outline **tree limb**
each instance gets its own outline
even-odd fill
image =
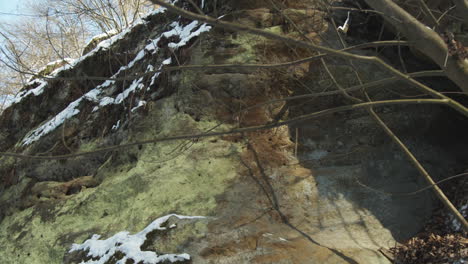
[[[45,156],[31,155],[8,152],[0,152],[0,156],[13,157],[17,158],[43,160],[51,160],[66,159],[75,157],[95,154],[118,150],[140,145],[171,141],[177,140],[203,138],[210,137],[251,132],[269,129],[282,126],[289,125],[300,122],[339,112],[355,110],[372,106],[398,105],[403,104],[448,104],[450,100],[444,99],[401,99],[399,100],[391,100],[367,102],[363,103],[342,106],[323,110],[316,112],[303,115],[285,121],[256,126],[246,127],[225,131],[183,135],[157,138],[125,144],[106,147],[87,152],[82,152],[70,154],[51,156]]]
[[[410,41],[414,44],[414,47],[430,58],[442,68],[446,71],[448,77],[459,86],[462,91],[468,92],[468,62],[465,60],[457,58],[449,55],[447,45],[437,33],[420,22],[414,17],[391,0],[365,0],[371,7],[388,15],[383,18],[392,25]],[[398,19],[387,19],[388,16],[393,17]],[[465,0],[460,1],[466,2]]]
[[[415,87],[429,94],[433,97],[448,100],[448,105],[468,118],[468,108],[454,100],[442,94],[419,82],[407,75],[402,73],[379,58],[374,56],[364,56],[341,51],[295,39],[268,31],[250,27],[236,23],[232,23],[193,13],[177,7],[160,0],[151,0],[152,3],[162,6],[172,12],[180,15],[183,17],[208,23],[214,26],[236,31],[242,31],[247,33],[285,42],[296,46],[314,50],[330,54],[330,56],[359,60],[376,64],[382,67],[393,75]],[[468,86],[468,79],[464,84]]]

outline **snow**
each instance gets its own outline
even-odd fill
[[[113,104],[115,100],[113,98],[109,97],[105,97],[101,99],[100,98],[99,105],[100,106],[102,106],[100,107],[105,106],[111,104]],[[99,107],[98,108],[99,110]]]
[[[123,91],[122,93],[118,94],[113,103],[115,104],[119,104],[122,103],[125,98],[127,98],[130,93],[133,92],[138,89],[139,90],[141,90],[144,86],[144,85],[140,83],[143,81],[143,77],[139,78],[141,79],[135,80],[134,80],[130,87]]]
[[[172,59],[170,57],[162,62],[162,64],[151,78],[151,81],[149,85],[147,90],[149,90],[154,84],[157,78],[160,74],[160,71],[164,65],[169,65],[172,61]],[[154,66],[150,65],[148,65],[147,72],[155,71],[154,70]]]
[[[189,24],[185,26],[184,27],[180,26],[179,22],[174,22],[170,25],[174,28],[173,29],[162,34],[167,38],[171,38],[170,37],[178,35],[181,39],[178,43],[174,43],[172,42],[168,44],[168,47],[173,49],[177,49],[182,46],[186,45],[192,38],[198,36],[202,33],[210,30],[212,26],[210,26],[205,23],[200,26],[196,31],[192,32],[192,30],[198,26],[199,22],[195,20]]]
[[[141,247],[146,240],[149,233],[155,230],[167,230],[176,227],[172,225],[168,228],[161,226],[168,221],[170,217],[176,217],[179,219],[202,219],[202,216],[184,216],[175,214],[171,214],[157,219],[141,231],[133,235],[126,231],[120,232],[109,238],[104,240],[100,240],[100,235],[95,234],[89,239],[82,244],[73,244],[69,252],[80,251],[88,251],[87,256],[94,258],[81,264],[104,264],[117,252],[122,252],[125,256],[116,263],[119,264],[124,264],[131,259],[135,263],[155,264],[167,261],[172,262],[190,260],[190,255],[185,253],[179,254],[166,254],[158,255],[157,253],[149,251],[142,251]]]
[[[173,59],[169,58],[165,60],[161,63],[164,65],[168,65],[171,64],[172,60]]]
[[[43,67],[38,70],[39,73],[45,71],[48,67],[58,65],[56,64],[64,63],[64,65],[54,70],[49,76],[54,76],[55,74],[55,72],[59,72],[60,69],[68,67],[66,66],[73,63],[74,63],[75,59],[69,58],[62,58],[64,59],[59,59],[48,63]],[[37,80],[33,80],[37,77],[35,76],[31,76],[33,77],[30,77],[26,84],[27,85],[29,85],[35,82]]]
[[[97,96],[100,92],[99,89],[106,86],[110,85],[113,81],[108,81],[94,89],[90,91],[81,97],[71,103],[63,110],[57,115],[50,120],[45,123],[28,134],[23,140],[22,145],[24,146],[29,145],[39,139],[43,136],[55,130],[59,126],[66,120],[76,115],[80,112],[78,109],[79,104],[85,99],[92,100],[97,100]]]
[[[70,104],[70,105],[57,115],[38,128],[34,130],[29,134],[26,137],[23,141],[23,145],[28,145],[36,141],[44,135],[49,133],[54,130],[66,120],[74,116],[80,112],[77,108],[82,99],[83,98],[79,98]]]
[[[116,29],[112,29],[108,31],[94,36],[84,45],[86,47],[92,43],[93,42],[103,38],[110,37],[119,33],[118,32]]]
[[[348,10],[347,18],[344,24],[342,25],[344,26],[339,26],[337,29],[345,34],[346,34],[349,28],[350,14],[350,13]]]
[[[120,120],[118,120],[116,124],[112,126],[111,130],[115,131],[116,130],[120,127]]]
[[[11,98],[5,103],[4,108],[7,108],[13,104],[15,104],[19,102],[24,98],[32,94],[36,96],[37,96],[43,93],[44,88],[47,84],[48,83],[42,80],[32,80],[34,81],[28,83],[27,85],[31,85],[38,84],[38,86],[37,87],[26,91],[22,91],[12,98]]]
[[[62,58],[64,59],[59,59],[55,61],[50,62],[45,66],[53,66],[57,64],[65,62],[66,63],[71,63],[75,60],[71,58]],[[42,68],[44,69],[47,67]]]
[[[73,68],[87,58],[92,56],[100,50],[106,50],[116,42],[124,38],[131,31],[134,26],[145,23],[145,19],[151,16],[165,12],[167,8],[161,7],[149,13],[144,17],[135,21],[133,25],[122,31],[99,43],[93,50],[77,59],[66,58],[62,60],[57,60],[46,65],[49,66],[64,61],[68,62],[64,66],[60,67],[55,70],[47,77],[50,78],[56,77],[61,72]],[[172,44],[171,48],[177,48],[186,44],[189,40],[203,32],[206,32],[212,28],[204,23],[197,31],[190,33],[188,28],[177,25],[176,31],[170,34],[177,35],[177,30],[183,33],[181,36],[181,42]],[[5,108],[22,101],[22,99],[32,94],[36,96],[41,94],[44,88],[48,83],[44,81],[35,79],[28,82],[27,85],[33,84],[35,82],[41,82],[40,87],[38,87],[33,91],[28,91],[18,94]],[[144,48],[153,53],[157,51],[157,43],[160,39],[160,37]],[[133,67],[134,63],[142,59],[145,54],[143,49],[137,55],[135,59],[130,63],[126,69]],[[93,39],[106,35],[110,35],[116,32],[114,29],[110,31],[93,37]],[[169,3],[174,4],[178,2],[178,0],[173,0]],[[199,23],[195,21],[190,24],[192,27],[194,23]]]
[[[129,87],[113,97],[102,95],[105,88],[115,84],[115,80],[107,80],[70,104],[64,110],[47,122],[34,130],[23,139],[23,145],[28,145],[36,141],[43,136],[49,133],[58,127],[67,119],[71,118],[79,113],[78,106],[84,100],[98,104],[93,108],[92,112],[96,112],[102,107],[113,104],[121,104],[128,96],[136,91],[144,89],[145,85],[143,82],[144,76],[133,81]],[[121,67],[111,78],[118,78],[120,73],[133,67],[146,56],[147,53],[154,54],[159,50],[157,43],[161,40],[162,36],[169,38],[173,36],[179,36],[180,40],[176,43],[171,41],[167,46],[175,50],[187,44],[190,40],[211,29],[207,24],[201,24],[197,21],[193,21],[187,25],[183,26],[178,22],[174,22],[170,24],[170,29],[154,39],[140,51],[137,54],[129,64]],[[66,69],[74,67],[85,58],[91,56],[100,49],[107,49],[118,40],[122,39],[132,28],[129,28],[124,31],[108,39],[103,41],[92,51],[76,60],[71,64],[66,65],[54,71],[55,75]],[[35,88],[19,94],[11,103],[17,103],[30,94],[38,95],[42,93],[44,88],[48,83],[41,80],[33,80],[40,85]],[[172,63],[171,58],[167,58],[160,65],[157,72],[151,77],[151,81],[148,87],[149,90],[160,75],[160,71],[164,65],[168,65]],[[154,70],[154,66],[148,64],[147,72]],[[141,19],[137,24],[143,23]]]
[[[145,105],[146,105],[146,101],[142,100],[138,102],[137,106],[133,107],[131,110],[131,112],[134,112],[139,108]]]
[[[75,63],[76,59],[66,58],[63,60],[61,60],[54,62],[57,63],[65,61],[66,62],[65,65],[62,66],[58,68],[51,72],[50,77],[54,77],[58,75],[61,71],[67,70],[71,68],[72,68],[73,65],[77,65]]]
[[[67,58],[65,60],[67,64],[54,70],[47,78],[53,78],[57,76],[61,72],[73,68],[85,59],[92,56],[96,53],[101,49],[107,49],[113,44],[117,41],[122,39],[130,32],[133,27],[138,24],[142,24],[142,20],[138,20],[136,24],[128,28],[120,33],[115,35],[110,38],[103,41],[96,46],[96,48],[91,51],[83,56],[77,59],[73,59]],[[32,92],[27,91],[26,93],[21,93],[16,96],[14,101],[9,105],[18,103],[24,98],[32,94],[36,96],[41,94],[43,89],[47,84],[47,82],[40,80],[36,79],[31,81],[26,85],[36,82],[41,82],[41,86],[36,89],[36,91]],[[63,60],[59,60],[46,65],[50,66]],[[46,68],[46,66],[42,68],[42,70]]]

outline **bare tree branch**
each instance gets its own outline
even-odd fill
[[[310,62],[320,59],[329,55],[330,54],[321,54],[289,62],[273,64],[223,64],[201,65],[185,65],[164,67],[161,70],[149,71],[142,73],[134,74],[120,77],[90,76],[57,77],[39,75],[31,71],[22,71],[20,73],[47,80],[103,80],[101,81],[110,80],[118,81],[123,80],[132,80],[140,78],[140,77],[152,75],[159,72],[169,72],[179,70],[206,70],[229,69],[256,70],[254,69],[266,69],[283,68]],[[394,41],[381,41],[371,42],[349,47],[341,50],[344,51],[374,47],[388,46],[397,45],[409,45],[409,42],[396,40]],[[439,76],[445,76],[438,73],[436,74]]]
[[[468,223],[463,216],[451,202],[432,178],[426,170],[413,154],[408,148],[393,132],[375,112],[372,108],[369,108],[369,112],[370,112],[372,116],[384,130],[388,135],[399,147],[404,152],[411,162],[428,183],[432,186],[435,193],[439,199],[444,205],[456,218],[462,225],[464,230],[468,232]]]
[[[45,156],[29,155],[7,152],[0,152],[0,156],[4,156],[29,159],[47,160],[54,159],[66,159],[81,156],[107,152],[127,148],[134,146],[148,144],[171,141],[185,139],[192,139],[218,136],[251,132],[270,129],[273,128],[288,125],[339,112],[355,110],[372,106],[401,105],[399,104],[448,104],[450,100],[444,99],[403,99],[399,100],[392,100],[368,102],[331,108],[316,112],[300,116],[284,121],[258,126],[254,126],[235,129],[229,131],[194,134],[158,138],[119,145],[107,147],[87,152],[82,152],[71,154],[52,156]]]
[[[369,5],[375,9],[397,19],[388,19],[385,15],[384,19],[391,24],[409,40],[413,43],[415,47],[431,59],[446,71],[448,77],[458,85],[463,92],[468,92],[468,63],[465,59],[460,59],[455,56],[450,56],[446,43],[443,40],[437,33],[420,22],[410,14],[404,10],[391,0],[365,0]]]
[[[467,108],[454,100],[440,93],[404,74],[388,64],[381,59],[373,56],[363,56],[337,50],[330,48],[317,45],[303,41],[294,39],[268,31],[228,22],[206,16],[196,14],[179,8],[160,0],[151,0],[152,3],[157,4],[166,8],[170,11],[178,14],[184,17],[205,22],[218,27],[236,31],[242,31],[250,34],[257,35],[291,44],[296,46],[314,50],[330,54],[330,55],[339,57],[359,60],[377,64],[383,67],[385,70],[398,77],[402,80],[418,88],[423,91],[428,93],[435,98],[442,98],[449,101],[448,105],[468,118],[468,108]],[[468,86],[468,81],[464,84]]]

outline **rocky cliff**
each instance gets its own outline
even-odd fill
[[[294,123],[276,124],[309,113],[348,104],[325,71],[332,71],[344,87],[357,85],[356,72],[365,83],[390,77],[370,64],[327,58],[327,69],[317,60],[285,67],[272,66],[316,55],[315,51],[291,46],[284,42],[267,39],[244,32],[236,32],[180,17],[160,7],[134,26],[101,42],[79,59],[62,63],[45,78],[33,78],[1,114],[0,151],[18,155],[3,155],[0,160],[0,263],[343,263],[392,263],[378,249],[387,249],[419,232],[430,217],[437,202],[429,191],[408,195],[392,195],[416,191],[427,185],[413,166],[364,110],[346,111]],[[431,105],[382,106],[377,111],[414,152],[437,180],[467,170],[468,121],[444,107]],[[315,1],[207,1],[193,1],[213,17],[341,49],[339,36],[326,10]],[[393,82],[368,91],[375,100],[396,98],[402,94],[411,96],[416,93],[405,84]],[[451,84],[441,78],[426,79],[437,89],[450,89]],[[188,1],[173,1],[177,6],[196,12]],[[375,55],[375,49],[361,49],[356,54]],[[368,41],[361,36],[349,36],[348,41]],[[421,63],[415,58],[414,67],[419,70]],[[326,92],[327,96],[302,96]],[[346,16],[341,13],[334,13],[339,20]],[[297,100],[283,100],[296,95]]]

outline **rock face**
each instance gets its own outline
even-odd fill
[[[241,127],[258,126],[344,104],[344,99],[338,94],[295,101],[267,103],[285,97],[335,89],[319,61],[282,68],[267,69],[223,68],[173,69],[180,65],[234,64],[275,64],[314,55],[313,51],[294,48],[283,43],[265,39],[242,32],[232,32],[185,19],[159,8],[135,26],[102,42],[81,58],[54,71],[56,80],[31,82],[1,116],[0,151],[59,158],[32,159],[3,156],[0,161],[0,263],[133,263],[119,241],[111,248],[116,251],[106,259],[91,249],[77,247],[101,239],[110,239],[124,230],[126,238],[142,233],[141,250],[160,256],[180,256],[159,261],[203,263],[392,263],[377,250],[390,247],[418,232],[431,212],[435,200],[428,191],[408,196],[396,196],[391,193],[411,192],[426,185],[413,167],[364,111],[346,112],[272,129],[211,137],[185,138],[148,144],[143,141],[174,136],[227,131]],[[446,119],[447,109],[419,105],[381,108],[379,112],[436,177],[455,174],[466,165],[467,120]],[[206,1],[203,10],[227,20],[301,39],[338,47],[337,35],[313,0],[286,1],[277,6],[265,1]],[[352,66],[366,83],[388,76],[371,65],[330,59],[327,65],[345,87],[356,84]],[[398,93],[411,88],[393,84],[371,91],[371,96],[377,100],[393,95],[382,88]],[[154,220],[172,213],[189,216],[205,216],[199,219],[164,218],[154,230],[143,232]],[[99,152],[95,150],[134,142],[141,143]],[[185,1],[173,1],[179,6],[193,11]]]

